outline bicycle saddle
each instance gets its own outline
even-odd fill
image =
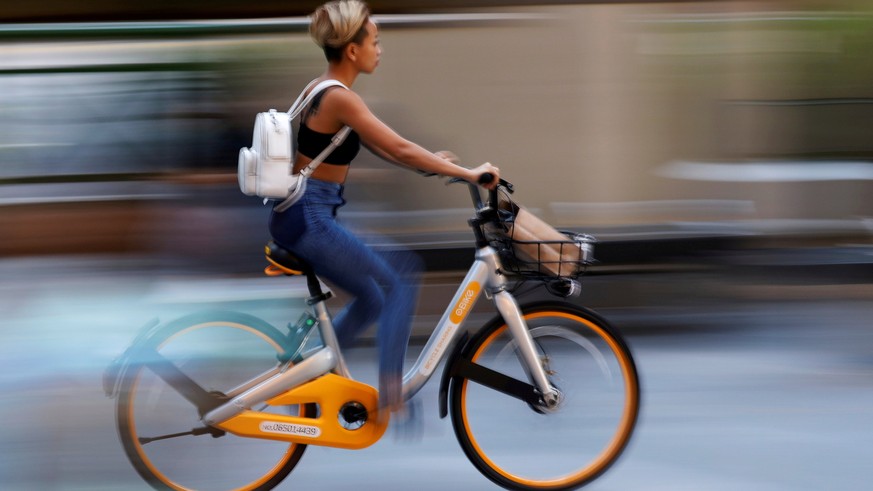
[[[281,274],[290,275],[302,275],[311,270],[310,265],[305,261],[272,240],[265,245],[265,253],[267,261],[271,264],[265,268],[265,274],[272,276],[276,276]]]

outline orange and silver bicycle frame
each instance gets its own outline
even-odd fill
[[[497,309],[507,324],[519,348],[520,359],[535,386],[548,402],[556,393],[548,380],[517,303],[512,295],[505,291],[506,280],[500,271],[501,267],[496,251],[488,245],[477,250],[476,259],[413,367],[405,376],[403,385],[404,397],[408,399],[415,395],[432,376],[436,368],[449,351],[462,332],[461,326],[484,289],[493,301]]]
[[[387,418],[370,421],[358,429],[348,429],[338,424],[336,416],[343,405],[351,401],[364,407],[369,414],[375,414],[378,409],[378,393],[373,387],[353,380],[340,351],[331,319],[323,300],[313,304],[324,344],[322,348],[296,365],[283,364],[255,378],[227,394],[227,401],[203,415],[203,423],[241,436],[347,448],[363,448],[377,442],[384,432]],[[515,298],[505,290],[506,283],[496,251],[488,245],[478,249],[475,260],[416,362],[403,378],[403,397],[408,400],[422,388],[461,336],[464,322],[483,291],[490,297],[509,328],[518,348],[519,358],[534,386],[546,404],[556,401],[558,393],[550,384]],[[322,408],[318,418],[294,416],[256,411],[251,408],[261,405],[317,404]]]

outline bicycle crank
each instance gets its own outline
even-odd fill
[[[348,430],[356,430],[361,428],[368,420],[368,412],[364,405],[354,400],[343,405],[340,410],[338,416],[338,420],[341,426]]]

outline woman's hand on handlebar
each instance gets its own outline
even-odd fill
[[[485,163],[481,165],[471,170],[471,171],[475,177],[470,181],[485,187],[486,189],[493,190],[500,184],[500,172],[498,168],[490,163]]]
[[[499,183],[499,169],[489,163],[485,163],[474,169],[465,169],[469,175],[463,179],[468,182],[482,186],[488,189],[493,189],[498,185],[493,183]],[[442,150],[433,153],[438,157],[451,163],[457,166],[461,166],[460,159],[457,155],[450,151],[446,150]]]
[[[475,168],[469,169],[462,167],[458,170],[464,171],[462,175],[454,179],[466,181],[472,184],[479,185],[489,190],[495,190],[497,186],[502,184],[506,185],[509,184],[501,180],[499,168],[490,163],[485,163]],[[434,155],[457,166],[460,166],[460,159],[453,153],[446,150],[434,152]]]

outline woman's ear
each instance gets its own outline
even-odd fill
[[[345,51],[346,56],[352,61],[356,61],[358,51],[358,47],[353,41],[346,46]]]

